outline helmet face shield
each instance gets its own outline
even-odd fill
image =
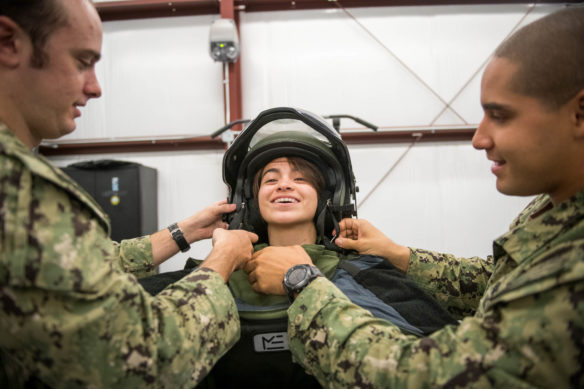
[[[298,109],[285,107],[271,109],[263,112],[244,130],[240,133],[225,154],[223,162],[223,178],[229,189],[229,202],[237,204],[237,210],[226,217],[230,229],[246,229],[257,233],[266,227],[258,225],[262,222],[257,207],[257,200],[253,198],[253,179],[256,173],[274,159],[282,157],[300,157],[315,165],[322,174],[325,182],[325,188],[319,195],[319,208],[315,217],[315,223],[320,213],[324,210],[337,220],[355,215],[355,183],[348,150],[337,132],[323,119],[313,114]],[[330,231],[316,231],[322,236],[329,236],[334,226],[329,222],[321,222],[321,230],[330,227]]]
[[[271,135],[280,134],[283,132],[295,132],[305,134],[314,138],[326,144],[330,147],[330,141],[323,135],[312,127],[300,120],[296,119],[287,119],[276,119],[270,122],[265,123],[264,125],[258,128],[251,138],[249,144],[249,148],[252,149],[263,140]]]

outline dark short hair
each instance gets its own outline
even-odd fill
[[[304,175],[304,177],[309,184],[315,188],[317,195],[321,193],[325,186],[324,176],[322,174],[314,164],[300,157],[285,157],[294,170],[298,171]],[[257,198],[265,166],[262,169],[258,170],[254,176],[253,185],[253,192],[254,198]]]
[[[495,57],[505,58],[518,65],[518,69],[511,82],[511,91],[535,98],[549,108],[554,110],[564,105],[580,91],[584,89],[584,8],[569,7],[553,13],[523,27],[502,43],[495,51]]]
[[[0,15],[9,17],[16,23],[29,35],[33,48],[33,53],[31,59],[31,65],[38,68],[42,67],[48,60],[48,56],[44,49],[49,36],[58,28],[66,24],[67,20],[66,12],[61,5],[58,0],[0,0]]]

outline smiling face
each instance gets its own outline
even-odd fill
[[[481,101],[484,111],[484,116],[473,138],[473,146],[478,149],[484,149],[489,160],[493,161],[491,171],[497,178],[497,189],[504,194],[525,196],[543,193],[549,194],[555,203],[565,200],[577,191],[582,184],[579,159],[582,153],[581,146],[575,139],[573,112],[578,103],[574,99],[557,109],[551,109],[535,98],[512,92],[509,86],[519,66],[507,59],[495,57],[489,64],[484,73],[481,86]]]
[[[33,66],[31,59],[33,50],[29,40],[27,53],[29,60],[23,66],[18,79],[22,86],[22,92],[18,103],[22,118],[26,126],[29,146],[38,145],[42,139],[52,139],[60,137],[73,131],[76,127],[75,119],[81,115],[79,108],[85,105],[89,99],[99,97],[101,90],[95,74],[94,66],[100,56],[102,40],[102,28],[98,14],[90,2],[86,0],[61,0],[60,3],[67,16],[65,25],[57,28],[49,37],[44,47],[48,60],[42,67]]]
[[[313,181],[312,174],[301,167],[297,168],[286,158],[277,158],[269,163],[260,171],[258,179],[260,184],[257,194],[258,203],[261,215],[268,226],[305,226],[314,229],[313,219],[316,212],[318,201],[318,194]]]

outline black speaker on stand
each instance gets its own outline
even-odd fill
[[[110,218],[112,229],[111,238],[116,241],[152,234],[158,230],[157,209],[157,170],[140,164],[131,162],[111,160],[97,160],[72,164],[62,169],[66,173],[83,187],[88,193],[94,197]]]

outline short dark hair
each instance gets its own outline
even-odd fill
[[[565,104],[579,92],[584,89],[584,8],[570,7],[553,13],[523,27],[502,43],[495,51],[495,57],[505,58],[519,66],[511,84],[511,90],[517,93],[536,98],[547,107],[554,110]]]
[[[325,186],[324,176],[322,174],[314,164],[300,157],[285,157],[294,170],[301,172],[308,183],[314,187],[318,195],[321,193]],[[257,198],[261,184],[262,177],[265,166],[254,175],[253,186],[253,192],[254,198]]]
[[[16,23],[29,35],[33,48],[33,53],[31,59],[31,65],[38,68],[42,67],[48,60],[48,56],[44,49],[49,36],[58,28],[66,24],[67,20],[66,12],[58,0],[0,0],[0,15],[9,17]]]

